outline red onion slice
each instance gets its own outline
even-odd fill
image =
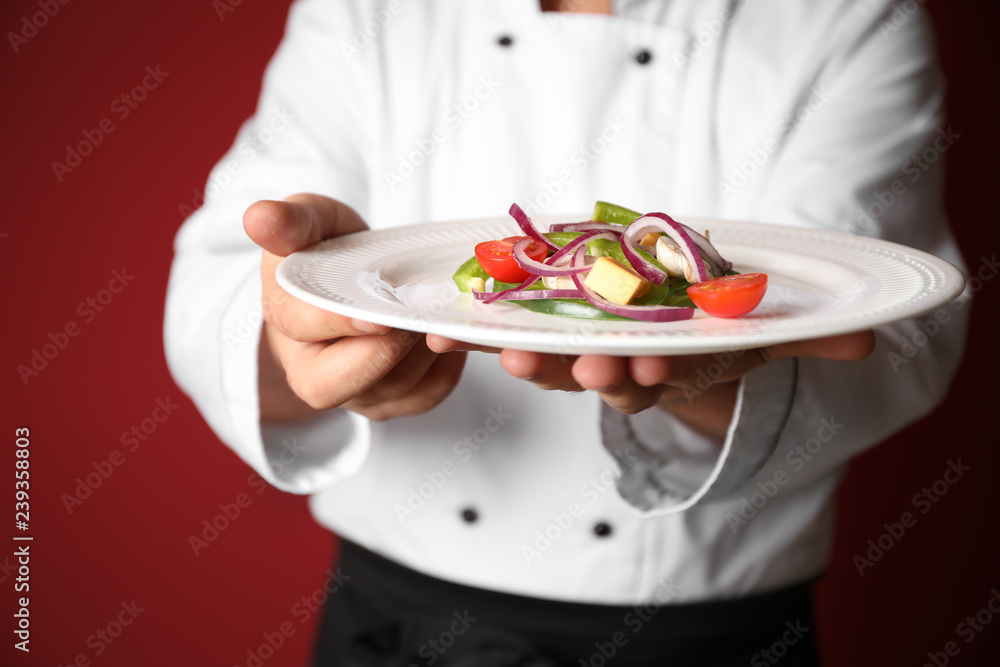
[[[584,222],[551,224],[550,229],[551,232],[581,232],[598,230],[601,231],[612,231],[620,234],[625,231],[626,226],[618,224],[589,221]]]
[[[602,232],[598,230],[591,231],[582,233],[580,236],[570,241],[547,259],[545,263],[550,265],[554,265],[560,262],[574,251],[578,247],[582,244],[595,240],[604,240],[619,241],[621,235],[613,232]]]
[[[650,322],[670,322],[691,319],[694,313],[694,308],[656,305],[624,305],[615,303],[604,298],[584,285],[579,275],[573,275],[572,279],[587,301],[593,306],[611,314],[632,319]],[[583,262],[582,255],[579,250],[573,255],[573,265]]]
[[[643,277],[658,285],[664,284],[668,278],[668,274],[643,258],[636,252],[635,247],[639,244],[634,240],[627,240],[627,233],[622,237],[621,246],[624,255],[631,265],[633,269]]]
[[[678,222],[678,223],[688,234],[701,251],[702,258],[709,263],[713,270],[713,274],[717,277],[721,277],[733,267],[732,263],[722,257],[721,254],[703,234],[695,230],[689,226]]]
[[[521,268],[536,276],[549,277],[567,276],[589,270],[589,267],[556,266],[553,264],[536,261],[527,255],[526,248],[534,242],[531,238],[525,238],[518,241],[513,245],[512,252],[514,259]]]
[[[556,262],[561,262],[573,249],[578,247],[590,240],[605,238],[612,240],[617,239],[613,234],[596,231],[582,234],[569,242],[546,260],[546,265],[554,266]],[[533,275],[516,287],[498,292],[481,292],[487,296],[476,298],[484,300],[484,304],[513,297],[503,296],[524,290],[535,282],[540,279],[541,275]],[[517,243],[524,243],[525,248],[531,241],[523,240]],[[581,295],[575,298],[582,298]]]
[[[581,292],[576,289],[556,289],[522,290],[511,289],[503,292],[497,293],[473,291],[474,297],[487,303],[491,303],[498,300],[524,300],[547,299],[565,298],[578,299],[584,298]],[[491,295],[501,297],[497,299],[490,299]]]
[[[473,291],[474,299],[488,303],[503,300],[525,300],[563,298],[584,299],[591,305],[608,313],[629,319],[652,322],[666,322],[690,319],[694,313],[694,308],[657,305],[623,305],[609,301],[584,285],[581,276],[592,268],[584,263],[587,242],[598,239],[606,239],[620,242],[624,255],[641,276],[661,286],[668,279],[667,274],[637,253],[638,241],[651,231],[661,231],[675,241],[700,282],[709,280],[705,267],[706,262],[712,273],[722,275],[733,267],[702,234],[662,213],[648,213],[625,227],[611,223],[587,222],[555,224],[550,227],[552,232],[582,232],[579,236],[561,248],[542,234],[519,206],[514,202],[509,211],[525,235],[546,245],[555,252],[542,263],[527,256],[526,249],[532,241],[523,239],[514,244],[513,255],[518,264],[532,275],[516,287],[498,292]],[[526,289],[542,277],[570,276],[578,289],[552,289],[530,290]],[[571,256],[569,267],[565,262]]]
[[[481,294],[491,295],[483,298],[487,304],[501,299],[506,294],[512,292],[517,292],[525,289],[540,279],[541,276],[533,275],[516,287],[498,292],[481,292]]]
[[[553,250],[558,250],[559,247],[543,235],[534,225],[530,219],[516,203],[513,203],[509,209],[509,213],[515,220],[525,235],[545,243],[547,247]]]
[[[639,255],[635,250],[638,244],[637,240],[653,229],[664,232],[677,243],[686,260],[693,269],[698,283],[709,280],[702,258],[700,249],[682,225],[663,213],[647,213],[631,223],[623,235],[621,245],[625,255],[638,273],[657,284],[663,284],[667,274],[653,265]]]
[[[723,258],[719,252],[704,235],[691,228],[683,223],[678,223],[685,229],[694,243],[698,246],[703,260],[708,263],[709,269],[714,277],[721,277],[733,268],[733,263]],[[655,227],[649,227],[636,234],[636,238],[645,238],[646,234],[652,231],[661,231]]]

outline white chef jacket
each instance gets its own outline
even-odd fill
[[[310,494],[315,519],[334,532],[423,573],[473,586],[557,600],[625,605],[652,598],[671,603],[736,597],[806,580],[824,569],[831,542],[833,494],[848,459],[930,411],[943,396],[961,355],[967,309],[952,308],[951,321],[902,364],[888,361],[918,329],[915,320],[878,328],[877,351],[863,363],[788,358],[746,375],[724,444],[698,435],[658,408],[627,417],[605,407],[594,393],[547,392],[505,374],[494,355],[471,354],[459,385],[440,406],[422,415],[375,423],[337,408],[310,424],[260,427],[256,360],[261,315],[260,252],[241,229],[242,213],[254,201],[313,191],[354,206],[371,227],[500,216],[516,201],[531,214],[586,213],[598,198],[645,210],[849,231],[904,243],[961,263],[943,216],[938,168],[929,168],[911,182],[912,154],[950,146],[942,122],[942,87],[927,19],[921,12],[896,14],[887,0],[728,1],[718,0],[619,0],[613,16],[541,13],[537,0],[338,1],[302,0],[292,7],[286,36],[266,72],[259,107],[210,176],[204,205],[180,229],[167,300],[165,334],[169,367],[221,439],[266,480],[291,493]],[[900,178],[907,190],[881,209],[872,204]]]

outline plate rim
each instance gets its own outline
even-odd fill
[[[582,354],[604,354],[622,356],[644,354],[671,355],[721,352],[865,330],[921,316],[957,298],[965,288],[966,278],[963,272],[950,262],[925,251],[882,239],[834,230],[717,218],[682,216],[675,218],[690,225],[724,226],[737,229],[754,229],[782,237],[806,237],[813,240],[828,239],[842,246],[868,252],[876,250],[884,256],[910,265],[916,270],[934,269],[942,284],[936,289],[927,289],[904,304],[877,314],[860,313],[855,317],[841,321],[816,335],[796,335],[795,328],[768,328],[765,323],[751,336],[745,333],[698,336],[612,335],[606,332],[594,338],[582,333],[591,320],[559,318],[561,322],[580,322],[576,332],[567,327],[557,331],[546,331],[520,326],[484,326],[475,322],[451,320],[441,321],[367,309],[361,304],[332,301],[302,285],[296,270],[302,264],[314,261],[333,251],[374,244],[385,237],[398,238],[400,234],[426,237],[431,231],[446,232],[457,227],[467,229],[490,225],[502,225],[517,230],[516,223],[508,217],[497,216],[435,222],[415,223],[386,228],[364,230],[326,240],[283,259],[276,272],[277,282],[286,291],[303,301],[327,311],[392,327],[424,333],[433,333],[476,345],[511,347],[531,351]],[[588,214],[570,215],[538,215],[533,219],[542,230],[555,222],[586,219]],[[585,339],[569,345],[565,339],[581,336]]]

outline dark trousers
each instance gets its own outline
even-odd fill
[[[729,601],[695,604],[614,606],[555,602],[472,588],[420,574],[345,540],[341,544],[339,567],[345,582],[328,601],[320,630],[313,665],[319,667],[633,667],[651,665],[666,667],[750,667],[759,666],[812,667],[818,665],[811,608],[811,582],[761,595]]]

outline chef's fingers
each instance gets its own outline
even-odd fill
[[[510,349],[504,349],[500,355],[500,364],[513,377],[526,380],[543,389],[569,391],[574,392],[583,390],[573,377],[572,368],[575,357]]]
[[[643,386],[636,383],[629,374],[629,358],[604,355],[585,355],[578,358],[572,366],[572,376],[580,386],[589,390],[596,391],[608,405],[625,414],[634,414],[655,405],[662,391],[659,386]]]
[[[288,384],[292,391],[312,408],[321,410],[339,406],[368,390],[391,371],[415,345],[421,341],[421,337],[405,330],[393,330],[381,335],[355,336],[341,338],[336,342],[301,342],[290,339],[265,324],[264,333],[268,335],[271,348],[285,372]]]
[[[856,332],[814,339],[789,342],[763,348],[765,358],[769,361],[789,357],[812,357],[832,360],[857,361],[867,358],[874,350],[876,343],[876,338],[873,329]]]
[[[456,351],[476,351],[497,354],[501,352],[501,348],[473,344],[455,340],[436,334],[427,334],[426,339],[426,343],[428,348],[437,353],[442,353]]]
[[[631,377],[639,384],[645,386],[664,384],[679,387],[698,385],[703,389],[708,384],[735,380],[766,363],[790,357],[809,357],[847,361],[864,359],[873,351],[875,343],[874,333],[868,330],[859,332],[816,339],[797,341],[758,348],[729,350],[711,354],[672,356],[639,356],[631,358],[629,366]]]
[[[281,258],[264,250],[262,258],[261,270],[263,315],[265,320],[286,337],[299,342],[314,342],[331,340],[345,336],[350,336],[387,333],[391,328],[332,313],[306,303],[287,293],[277,282],[275,275],[275,269]]]
[[[295,194],[282,201],[265,200],[256,202],[247,209],[243,217],[244,229],[251,239],[264,250],[281,257],[309,247],[325,239],[367,229],[367,225],[353,209],[335,200],[323,196],[311,194]]]
[[[350,409],[376,421],[424,413],[440,404],[452,391],[458,383],[466,361],[466,353],[459,352],[454,354],[434,355],[433,361],[426,371],[412,387],[405,393],[382,403],[359,405],[352,401],[345,403],[342,407]]]
[[[351,399],[351,409],[373,406],[395,400],[409,393],[421,380],[438,357],[422,343],[423,335],[415,332],[407,332],[398,339],[400,343],[409,349],[396,363],[393,367],[374,383]],[[411,336],[416,342],[411,341]]]

